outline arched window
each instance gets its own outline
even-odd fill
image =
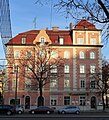
[[[65,51],[64,53],[64,57],[65,59],[69,59],[70,57],[70,52],[69,51]]]
[[[83,51],[80,51],[79,56],[80,59],[84,59],[85,57],[85,55]]]
[[[95,53],[94,52],[90,52],[90,59],[95,59]]]

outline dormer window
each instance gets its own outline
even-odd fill
[[[45,44],[46,41],[44,37],[41,37],[40,40],[40,44],[42,44],[40,45]]]
[[[64,38],[59,38],[60,43],[62,46],[64,42]]]
[[[41,43],[44,43],[45,42],[45,38],[41,38]]]
[[[22,42],[21,40],[22,44],[26,44],[26,37],[24,36],[22,36]]]

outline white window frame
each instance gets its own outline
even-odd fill
[[[92,45],[96,45],[96,38],[90,38],[90,44]]]
[[[57,84],[58,86],[57,81],[56,79],[52,79],[51,81],[50,79],[50,88],[57,88]]]
[[[56,58],[54,59],[58,58],[58,52],[56,51],[52,51],[51,54],[51,58]]]
[[[18,51],[14,51],[14,58],[16,59],[20,58],[20,51],[16,50]]]
[[[65,88],[69,88],[70,86],[70,79],[66,79],[68,78],[64,79],[64,86]]]
[[[77,38],[77,43],[80,44],[84,44],[84,38]]]
[[[84,79],[81,79],[80,82],[80,88],[83,89],[86,87],[86,84]]]
[[[52,106],[56,106],[58,101],[58,97],[56,96],[50,96],[50,105]]]
[[[95,59],[95,52],[90,52],[90,59]]]
[[[60,38],[59,37],[60,45],[63,45],[64,41],[64,38]]]
[[[80,106],[85,106],[86,104],[86,97],[84,96],[80,96],[79,100]]]
[[[64,57],[65,59],[69,59],[70,57],[70,52],[68,51],[64,51]]]
[[[80,65],[80,73],[85,73],[85,65]]]
[[[52,65],[51,68],[50,72],[53,73],[57,73],[57,66],[56,65]]]
[[[82,51],[79,52],[79,57],[80,59],[84,59],[85,57],[85,53]]]
[[[31,79],[26,78],[25,81],[25,90],[30,90],[31,88]]]
[[[26,37],[24,36],[22,36],[22,44],[26,44]]]
[[[90,73],[96,73],[96,65],[90,65]]]
[[[90,80],[90,87],[91,89],[95,89],[96,87],[96,81],[94,80]]]
[[[69,73],[70,71],[70,66],[68,65],[64,65],[64,73]]]

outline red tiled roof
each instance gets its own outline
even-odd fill
[[[46,32],[50,38],[50,40],[53,42],[51,43],[56,45],[60,43],[55,41],[57,40],[58,42],[59,40],[59,38],[62,37],[64,38],[64,44],[72,44],[72,39],[71,38],[70,31],[62,30],[56,31],[50,30],[46,30]],[[10,45],[11,44],[15,45],[16,43],[16,45],[21,44],[23,43],[21,43],[22,37],[23,36],[27,37],[26,38],[26,45],[33,44],[33,42],[38,34],[40,30],[29,30],[31,31],[24,32],[19,34],[10,40],[6,45]]]
[[[94,25],[86,20],[82,20],[76,24],[75,29],[86,29],[93,30],[97,30],[95,26],[96,25]]]
[[[73,31],[67,30],[59,30],[55,31],[51,30],[46,30],[46,34],[47,33],[49,37],[52,42],[53,45],[59,45],[59,38],[62,37],[64,38],[64,45],[71,45],[73,43],[72,36],[71,32]],[[31,31],[24,32],[19,34],[10,40],[6,45],[20,45],[22,44],[21,41],[22,43],[21,39],[22,41],[22,36],[26,36],[26,45],[33,44],[33,42],[38,34],[39,34],[40,30],[29,30]],[[76,24],[74,30],[97,30],[95,26],[95,25],[92,24],[86,20],[82,20]]]

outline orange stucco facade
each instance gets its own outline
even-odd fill
[[[7,89],[4,96],[5,100],[3,101],[8,104],[11,104],[15,96],[15,84],[16,83],[12,82],[16,80],[16,74],[10,74],[12,73],[14,64],[17,64],[19,58],[15,59],[15,56],[20,58],[20,57],[25,55],[26,57],[26,52],[28,48],[31,52],[32,51],[32,47],[38,42],[40,43],[42,37],[47,42],[54,48],[58,49],[58,56],[61,56],[64,60],[63,66],[67,65],[67,67],[62,69],[61,70],[63,74],[59,80],[57,77],[56,82],[56,86],[51,85],[50,83],[44,86],[43,90],[44,104],[44,105],[58,108],[58,107],[62,106],[71,105],[76,105],[80,106],[81,109],[98,109],[99,103],[100,105],[101,100],[100,96],[98,96],[95,83],[92,81],[88,75],[89,71],[92,71],[101,67],[101,61],[102,63],[101,54],[101,49],[102,47],[101,42],[101,38],[100,36],[101,30],[96,29],[96,27],[92,24],[85,20],[81,20],[76,26],[75,24],[75,28],[70,30],[61,30],[57,29],[53,30],[43,30],[45,29],[39,30],[33,30],[22,33],[19,34],[9,41],[6,45],[7,49],[7,53],[9,54],[9,48],[12,54],[13,51],[12,58],[10,59],[11,58],[7,56],[7,61],[9,65],[10,63],[9,61],[11,61],[11,67],[7,67],[7,74],[8,82]],[[33,106],[37,105],[38,102],[39,90],[35,90],[35,88],[34,87],[29,90],[25,90],[25,78],[20,74],[24,74],[26,73],[22,73],[21,69],[18,69],[18,76],[17,81],[18,79],[17,92],[17,97],[19,100],[19,104],[24,105],[25,109],[29,109]],[[24,36],[25,42],[22,43],[22,39]],[[58,68],[57,72],[60,71]],[[34,54],[33,51],[32,54]],[[28,103],[28,105],[25,104]],[[85,27],[80,27],[83,26]],[[90,40],[93,39],[92,41]]]

